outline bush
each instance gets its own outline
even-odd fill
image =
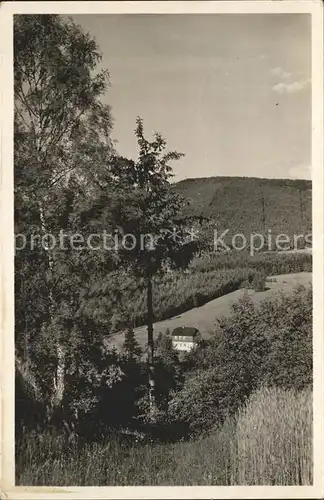
[[[218,322],[218,329],[217,336],[223,340],[215,345],[211,342],[211,348],[215,353],[215,358],[219,360],[221,355],[227,370],[231,364],[230,371],[235,373],[242,379],[243,375],[255,387],[262,381],[271,386],[300,390],[312,383],[312,287],[297,286],[292,294],[288,295],[279,293],[272,297],[261,302],[259,306],[255,306],[249,297],[245,296],[234,305],[232,317]]]
[[[292,295],[278,295],[271,299],[263,301],[259,307],[255,306],[247,294],[233,306],[232,317],[218,320],[215,336],[204,348],[201,356],[195,355],[195,365],[189,364],[189,369],[182,389],[174,395],[169,407],[170,414],[174,420],[180,420],[187,424],[193,433],[200,432],[224,421],[228,415],[233,415],[248,397],[264,383],[268,385],[288,389],[301,390],[312,384],[312,290],[299,286]]]
[[[312,289],[298,286],[291,295],[279,294],[275,301],[265,300],[260,305],[260,315],[264,329],[264,335],[270,344],[270,348],[263,362],[263,369],[260,376],[267,385],[291,389],[301,390],[312,384],[313,374],[312,366],[313,352],[313,346],[312,342],[313,334],[312,326],[313,320]]]
[[[233,383],[233,378],[228,376],[223,367],[215,366],[216,367],[205,369],[201,369],[188,374],[183,386],[182,390],[175,394],[169,405],[169,416],[170,420],[175,422],[180,421],[189,429],[190,434],[195,435],[203,433],[210,429],[215,425],[221,425],[226,419],[228,415],[233,414],[244,400],[244,392]]]

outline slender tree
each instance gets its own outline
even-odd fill
[[[153,304],[154,282],[156,276],[161,275],[169,268],[186,268],[198,246],[198,241],[194,241],[188,234],[188,220],[178,218],[186,202],[172,188],[170,182],[173,176],[172,168],[169,162],[179,160],[183,155],[177,151],[166,152],[166,142],[160,134],[156,132],[151,142],[145,138],[142,118],[137,118],[135,133],[139,149],[138,160],[117,160],[116,176],[128,185],[124,187],[124,202],[126,207],[132,207],[127,216],[124,212],[124,217],[127,221],[122,228],[124,236],[131,234],[132,246],[126,246],[121,243],[119,250],[119,257],[130,269],[146,289],[147,296],[148,370],[148,386],[149,405],[152,419],[154,419],[155,397],[154,356],[154,338],[153,331],[154,317]]]

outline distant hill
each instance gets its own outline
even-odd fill
[[[306,234],[312,231],[312,182],[306,180],[272,179],[241,177],[211,177],[207,178],[186,179],[174,184],[173,188],[188,199],[190,203],[183,212],[184,216],[206,217],[217,223],[218,232],[228,229],[231,234],[238,233],[248,234],[257,233],[267,234],[269,228],[274,236],[283,233],[290,235],[297,234]]]

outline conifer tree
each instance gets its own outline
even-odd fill
[[[178,269],[187,267],[193,255],[197,251],[199,242],[188,238],[188,220],[179,217],[186,203],[184,199],[171,188],[171,180],[174,175],[170,162],[180,160],[184,155],[176,151],[166,151],[166,142],[160,133],[155,133],[152,141],[147,140],[144,135],[144,128],[142,119],[137,117],[135,133],[139,149],[137,161],[124,159],[122,166],[118,160],[115,175],[115,182],[122,179],[124,183],[124,204],[132,207],[128,221],[123,227],[124,233],[132,233],[134,243],[131,248],[121,245],[119,249],[119,259],[125,266],[129,268],[146,289],[147,301],[147,317],[148,351],[147,361],[148,371],[148,397],[152,420],[154,420],[155,404],[154,348],[153,325],[154,321],[153,300],[153,291],[155,277],[163,275],[167,268]]]
[[[126,356],[129,361],[133,361],[141,357],[142,351],[138,342],[137,342],[133,328],[129,327],[128,328],[125,333],[123,346],[123,350]]]

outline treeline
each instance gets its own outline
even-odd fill
[[[312,256],[308,254],[260,253],[252,256],[247,252],[232,251],[222,254],[217,254],[206,252],[193,258],[187,271],[175,271],[154,279],[153,309],[155,322],[163,320],[200,306],[214,299],[243,287],[255,288],[259,282],[262,290],[265,288],[265,281],[268,276],[312,271]],[[134,328],[145,324],[147,320],[147,312],[145,291],[140,289],[140,284],[129,276],[123,275],[115,279],[120,282],[120,301],[113,311],[111,322],[111,332],[119,331],[131,324]],[[108,289],[107,298],[112,291]]]

